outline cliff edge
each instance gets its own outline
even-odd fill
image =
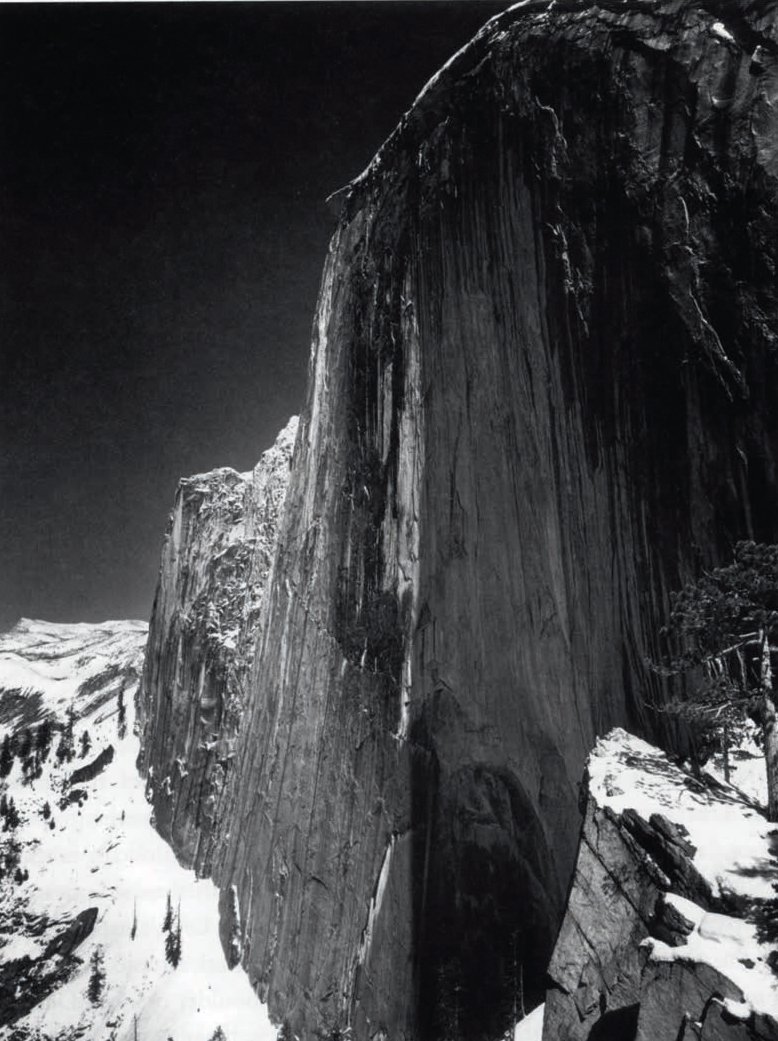
[[[263,597],[276,546],[277,533],[288,483],[298,421],[292,418],[251,472],[241,474],[227,467],[181,480],[163,549],[142,680],[137,694],[141,743],[138,765],[144,776],[157,830],[170,842],[182,863],[208,875],[235,751],[235,744],[246,702],[245,682],[254,654]]]

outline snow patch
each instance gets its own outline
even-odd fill
[[[543,1029],[544,1015],[544,1004],[541,1004],[516,1024],[514,1028],[513,1037],[513,1041],[541,1041]]]
[[[385,851],[375,891],[370,904],[367,922],[362,937],[358,954],[358,963],[363,966],[370,950],[375,923],[380,912],[389,875],[393,852],[398,838],[393,834]]]
[[[714,895],[733,897],[757,915],[775,906],[778,877],[777,826],[771,823],[731,785],[708,787],[671,761],[660,750],[618,728],[599,740],[588,761],[589,792],[597,804],[619,814],[630,808],[646,820],[659,813],[680,829],[695,849],[691,862],[709,884]],[[693,926],[691,934],[681,946],[673,947],[653,939],[644,941],[656,959],[664,961],[684,960],[706,963],[724,974],[743,991],[748,1008],[778,1017],[778,980],[767,963],[772,947],[761,940],[755,921],[709,912],[673,893],[665,897]]]
[[[715,21],[711,27],[712,33],[719,38],[729,43],[736,43],[735,39],[731,32],[727,29],[721,21]]]

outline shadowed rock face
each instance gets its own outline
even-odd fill
[[[774,4],[654,3],[558,3],[530,2],[493,20],[426,89],[365,174],[340,194],[341,216],[326,263],[314,331],[309,392],[232,775],[234,784],[213,869],[223,893],[223,940],[278,1017],[304,1036],[350,1025],[355,1036],[496,1038],[509,1025],[521,986],[528,1005],[537,996],[559,922],[580,828],[577,781],[594,738],[615,723],[651,728],[647,704],[661,693],[643,665],[670,590],[741,537],[776,538],[776,157]],[[148,711],[153,733],[176,703]]]
[[[286,493],[297,422],[293,418],[251,473],[241,474],[227,468],[181,480],[163,551],[159,582],[152,616],[144,673],[138,695],[141,742],[139,765],[148,778],[148,798],[152,802],[157,829],[172,845],[181,861],[207,874],[245,700],[245,677],[253,656],[262,598],[274,553],[279,519]]]

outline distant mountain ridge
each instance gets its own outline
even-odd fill
[[[18,623],[0,636],[0,722],[14,729],[40,720],[46,716],[62,719],[71,703],[78,714],[89,714],[91,705],[122,682],[130,698],[134,697],[134,683],[140,677],[149,624],[139,621],[108,621],[101,623],[52,623],[40,620],[20,619]]]

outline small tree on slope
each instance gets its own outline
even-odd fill
[[[12,769],[14,761],[14,748],[11,737],[6,733],[3,739],[2,745],[0,748],[0,777],[4,778],[8,776]]]
[[[733,564],[713,570],[672,596],[669,621],[662,631],[674,651],[664,663],[652,663],[653,668],[666,675],[695,672],[695,681],[690,698],[674,700],[666,707],[682,716],[726,727],[738,716],[750,711],[760,718],[766,765],[769,821],[778,821],[778,726],[774,680],[774,665],[778,651],[778,546],[741,542],[736,545]]]
[[[99,1003],[102,995],[105,984],[105,973],[103,963],[103,953],[101,947],[96,947],[93,951],[91,957],[91,969],[87,992],[90,1002],[95,1005]]]
[[[168,933],[171,931],[173,924],[173,911],[170,891],[168,891],[166,901],[166,908],[162,928],[163,932]]]
[[[176,969],[181,959],[181,926],[180,903],[177,914],[170,927],[165,934],[165,958]]]

